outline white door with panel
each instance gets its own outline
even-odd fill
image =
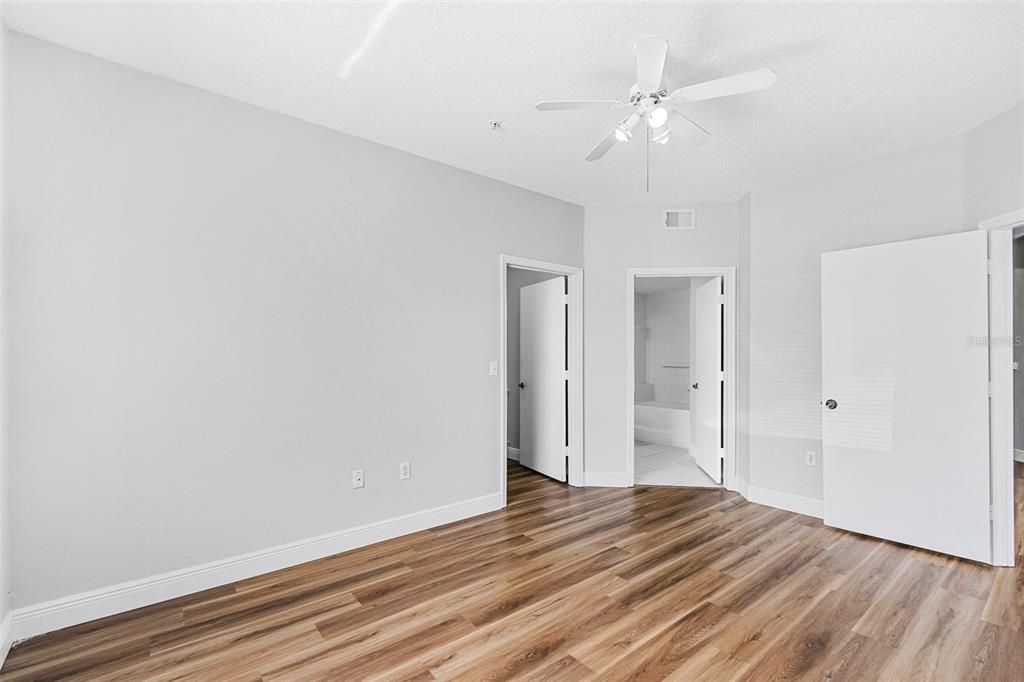
[[[722,277],[693,279],[693,318],[695,326],[690,408],[692,413],[692,455],[702,470],[717,483],[722,483],[724,452],[722,425],[723,393],[722,332],[723,312]]]
[[[987,233],[977,231],[822,254],[822,384],[824,519],[827,525],[984,562],[991,561],[989,431]]]
[[[565,286],[565,277],[556,278],[523,287],[520,291],[520,464],[557,480],[566,482],[567,474],[567,320]]]

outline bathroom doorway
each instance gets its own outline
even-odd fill
[[[632,484],[695,487],[730,487],[734,478],[735,387],[733,383],[735,360],[735,336],[733,316],[732,269],[644,269],[629,270],[628,284],[629,320],[629,384],[627,388],[630,430],[627,446]]]

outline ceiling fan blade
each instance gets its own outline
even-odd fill
[[[684,87],[674,91],[665,99],[672,104],[689,103],[755,91],[768,88],[777,80],[777,74],[769,68],[759,70],[722,78]]]
[[[585,157],[585,161],[594,161],[603,157],[616,143],[615,128],[613,128]]]
[[[571,100],[569,101],[543,101],[536,103],[535,108],[539,111],[573,110],[584,109],[613,109],[623,105],[619,100]]]
[[[670,110],[670,115],[668,123],[672,133],[672,140],[680,140],[684,143],[691,146],[697,146],[707,142],[710,138],[710,134],[693,121],[674,110]]]
[[[646,93],[657,92],[660,88],[668,46],[667,40],[656,37],[647,37],[636,41],[633,46],[633,50],[637,64],[637,84],[641,92]]]

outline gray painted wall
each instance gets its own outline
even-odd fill
[[[1024,180],[1020,168],[1023,110],[1020,105],[965,134],[882,158],[838,168],[750,193],[750,307],[749,484],[820,500],[822,492],[821,466],[809,467],[803,461],[807,449],[821,453],[820,257],[823,252],[976,229],[979,220],[1024,207]]]
[[[1024,208],[1024,103],[1020,103],[1014,107],[969,131],[964,135],[964,215],[963,224],[968,227],[975,226],[981,221]]]
[[[736,204],[697,204],[689,206],[697,209],[697,229],[693,231],[669,231],[662,227],[663,209],[685,207],[587,207],[585,211],[584,259],[586,264],[585,326],[585,466],[587,471],[626,473],[626,434],[632,415],[626,409],[628,378],[627,310],[626,271],[629,267],[738,265],[738,209]]]
[[[954,139],[919,148],[901,154],[840,168],[751,193],[750,461],[750,485],[821,500],[821,466],[809,467],[804,462],[805,451],[821,452],[820,256],[822,252],[959,231],[962,227],[962,139]]]
[[[746,195],[738,202],[739,222],[737,286],[737,367],[736,462],[738,478],[749,483],[750,477],[750,307],[751,291],[750,287],[751,241],[751,217],[750,196]]]
[[[625,377],[625,339],[622,333],[626,268],[639,266],[738,265],[738,427],[737,454],[740,476],[752,485],[820,500],[822,467],[807,467],[803,460],[807,449],[821,453],[820,408],[820,254],[827,251],[975,229],[978,221],[1024,207],[1024,105],[1019,105],[964,134],[885,157],[828,170],[756,190],[733,205],[718,205],[718,210],[699,210],[698,231],[674,233],[658,229],[661,207],[587,207],[585,220],[586,308],[586,455],[588,471],[613,472],[624,470],[626,419],[621,399]]]
[[[209,93],[12,33],[9,78],[7,273],[11,342],[13,571],[15,604],[23,606],[496,492],[495,434],[500,425],[488,363],[500,359],[498,264],[501,252],[579,266],[582,262],[581,208]],[[365,468],[366,489],[351,490],[350,471]],[[398,480],[400,461],[412,461],[412,480]]]

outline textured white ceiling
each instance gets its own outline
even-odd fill
[[[733,200],[749,190],[787,178],[959,134],[1024,98],[1024,4],[847,4],[587,3],[401,3],[382,15],[382,4],[228,3],[6,3],[4,12],[9,27],[53,42],[527,188],[584,205]],[[614,147],[603,160],[588,164],[582,157],[619,118],[614,111],[535,112],[531,106],[539,99],[625,97],[634,77],[629,45],[636,38],[653,33],[670,40],[664,84],[669,88],[766,66],[780,74],[776,85],[767,91],[686,106],[685,112],[713,134],[710,143],[693,150],[674,143],[652,147],[651,192],[645,193],[643,139]],[[348,79],[337,74],[348,61],[351,67]],[[491,131],[488,120],[501,120],[501,130]]]

